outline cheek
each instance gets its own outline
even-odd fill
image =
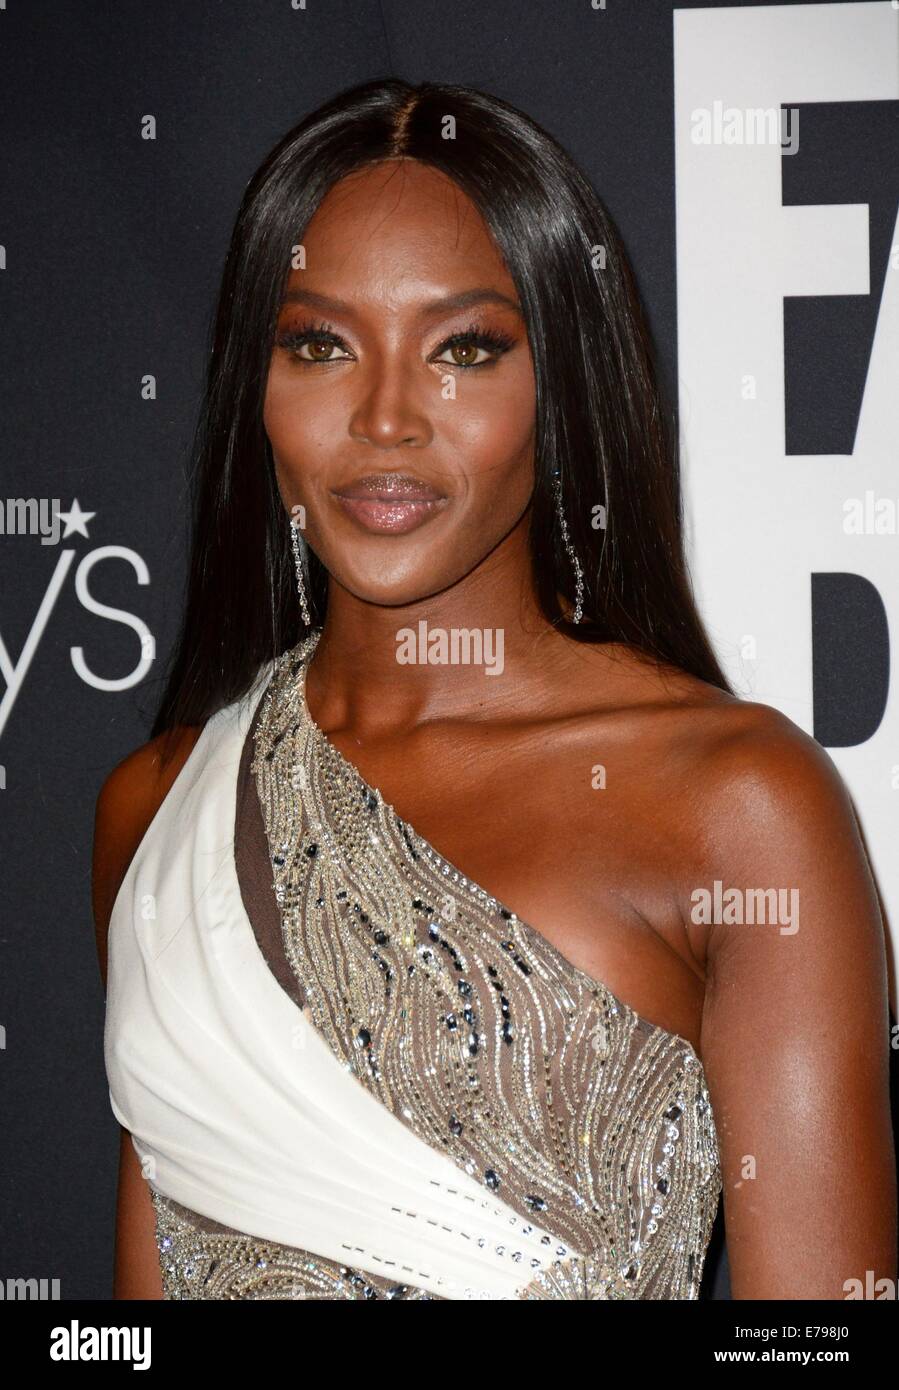
[[[296,478],[300,471],[306,474],[327,463],[329,444],[329,416],[321,401],[313,408],[284,370],[273,368],[269,376],[263,407],[263,425],[272,450],[279,479],[287,477]]]
[[[302,431],[303,415],[296,408],[296,395],[277,367],[273,367],[269,374],[263,408],[263,424],[273,449],[276,453],[288,457],[294,450]]]
[[[476,418],[470,416],[455,438],[454,445],[458,447],[459,469],[466,476],[465,500],[458,517],[460,526],[471,533],[472,538],[499,537],[520,517],[532,494],[535,480],[534,457],[535,420],[526,414],[524,407],[518,412],[505,408],[500,412],[486,412]]]
[[[464,452],[465,471],[471,473],[503,473],[521,466],[532,450],[534,434],[534,422],[521,412],[505,409],[500,412],[487,413],[480,416],[469,416],[459,422],[454,434],[455,441]]]
[[[458,387],[456,400],[441,401],[440,428],[446,439],[461,450],[466,472],[478,473],[487,470],[508,471],[520,466],[532,453],[536,426],[536,410],[533,379],[524,378],[519,382],[503,383],[503,390],[490,391],[488,386],[466,392],[464,386]]]

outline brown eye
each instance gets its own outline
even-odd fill
[[[478,353],[482,351],[474,342],[469,341],[464,343],[456,343],[450,350],[459,366],[469,366],[477,364]]]
[[[299,328],[285,331],[276,338],[276,345],[287,353],[293,360],[308,364],[325,364],[345,360],[352,360],[350,354],[345,351],[345,345],[342,339],[325,327],[316,328],[311,325],[305,325]]]
[[[335,345],[331,342],[320,340],[311,340],[306,345],[309,349],[309,354],[310,360],[319,361],[329,360],[335,349]]]
[[[438,350],[441,355],[433,357],[432,361],[438,363],[442,362],[464,369],[479,368],[497,362],[514,344],[514,339],[505,333],[473,325],[467,331],[456,334],[444,342]],[[450,360],[446,354],[453,354]]]

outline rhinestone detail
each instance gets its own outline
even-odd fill
[[[316,725],[305,702],[305,672],[321,632],[318,628],[276,662],[255,735],[252,769],[262,809],[285,948],[308,1018],[337,1058],[400,1122],[472,1177],[511,1211],[508,1239],[495,1253],[521,1267],[520,1299],[695,1299],[721,1190],[717,1137],[702,1065],[689,1043],[644,1019],[569,961],[543,936],[446,860],[388,805]],[[216,1277],[240,1293],[181,1292],[172,1297],[428,1297],[404,1270],[404,1295],[390,1295],[374,1282],[380,1256],[349,1247],[347,1267],[218,1226]],[[172,1288],[209,1288],[183,1272],[213,1258],[202,1243],[215,1223],[191,1226],[191,1213],[155,1196]],[[281,1268],[298,1289],[298,1268],[310,1274],[310,1287],[333,1292],[261,1294]],[[515,1233],[542,1232],[543,1261],[526,1255],[516,1243]],[[351,1249],[374,1293],[360,1294],[348,1275]],[[485,1290],[448,1288],[446,1298],[483,1298]],[[474,1211],[469,1235],[483,1248]]]

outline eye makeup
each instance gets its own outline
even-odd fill
[[[447,361],[444,365],[468,371],[491,365],[515,345],[515,337],[505,332],[473,321],[466,329],[451,335],[440,344],[428,361],[439,361],[441,354],[456,347],[473,347],[487,352],[491,355],[485,361],[469,363]],[[281,330],[276,337],[275,345],[290,355],[294,360],[307,366],[326,365],[353,358],[348,357],[305,357],[300,355],[301,348],[312,344],[328,346],[346,353],[350,352],[343,338],[334,332],[330,324],[323,322],[316,323],[310,320]]]

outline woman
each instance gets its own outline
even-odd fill
[[[500,100],[462,88],[383,80],[344,93],[287,134],[247,187],[224,271],[198,455],[195,533],[184,626],[151,742],[116,767],[100,793],[96,825],[95,902],[102,961],[109,934],[106,1058],[113,1109],[122,1126],[116,1281],[117,1297],[695,1299],[721,1188],[735,1297],[841,1299],[847,1278],[894,1273],[895,1179],[887,1093],[888,1022],[882,928],[874,888],[845,788],[825,751],[776,710],[734,697],[696,614],[682,552],[676,452],[660,403],[651,350],[622,242],[590,186],[550,135]]]

